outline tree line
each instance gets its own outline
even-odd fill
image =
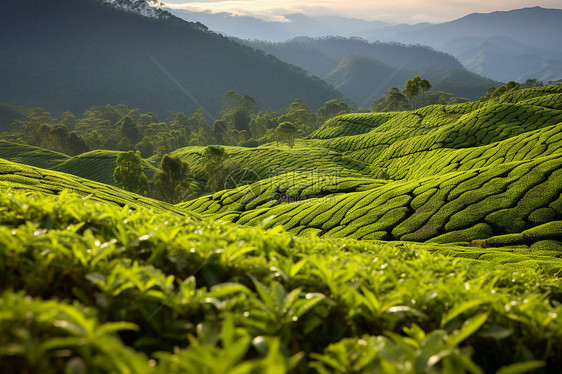
[[[400,111],[416,109],[423,106],[435,104],[447,105],[468,102],[468,98],[455,97],[448,93],[441,91],[430,92],[432,86],[429,80],[416,76],[406,82],[404,89],[401,90],[397,87],[393,87],[385,93],[386,95],[374,100],[371,107],[371,111],[376,112]],[[523,83],[518,83],[514,81],[510,81],[498,87],[492,86],[489,87],[486,94],[480,98],[481,102],[500,96],[510,90],[541,87],[545,85],[542,81],[533,78],[529,78]],[[550,85],[557,85],[561,82],[552,82],[551,80]]]
[[[207,146],[202,153],[203,161],[203,169],[206,175],[206,183],[203,188],[199,186],[188,164],[176,156],[164,155],[160,162],[158,171],[154,174],[153,181],[149,181],[144,171],[143,160],[139,151],[132,151],[122,152],[117,158],[113,176],[115,183],[124,189],[138,194],[155,198],[175,204],[207,192],[215,192],[224,188],[224,184],[227,176],[232,170],[235,163],[226,163],[230,156],[222,146]]]
[[[292,145],[294,137],[308,135],[329,119],[337,115],[350,112],[351,108],[343,101],[336,99],[328,101],[316,112],[311,111],[308,105],[298,98],[286,108],[276,112],[268,110],[260,111],[255,99],[248,95],[241,95],[233,91],[229,91],[223,96],[221,116],[211,125],[203,109],[199,108],[191,116],[181,112],[170,112],[163,122],[153,113],[142,113],[137,109],[122,105],[91,106],[80,118],[70,112],[64,112],[59,120],[42,108],[24,109],[4,103],[3,108],[17,118],[11,122],[9,131],[0,134],[0,138],[19,143],[37,146],[74,156],[92,150],[139,151],[143,158],[155,157],[159,159],[177,149],[189,146],[230,145],[253,147],[269,142],[282,141]],[[287,128],[294,128],[287,137]]]
[[[267,143],[284,143],[291,147],[295,145],[295,138],[307,136],[333,117],[351,112],[352,108],[344,101],[336,99],[326,102],[317,112],[313,112],[302,100],[297,99],[286,108],[277,112],[267,110],[261,112],[254,97],[229,91],[223,96],[221,116],[210,127],[204,111],[200,107],[190,116],[181,112],[170,112],[164,122],[152,113],[141,113],[124,105],[91,106],[80,118],[70,112],[64,112],[59,120],[41,108],[26,109],[12,104],[0,103],[0,122],[5,123],[11,121],[10,130],[0,133],[2,139],[41,147],[74,156],[92,150],[115,150],[124,152],[118,157],[114,175],[115,182],[127,190],[175,203],[190,197],[223,189],[226,176],[237,167],[221,145],[254,147]],[[354,109],[359,112],[396,111],[409,110],[432,104],[453,104],[469,101],[441,91],[432,92],[430,81],[417,76],[406,82],[404,89],[393,87],[382,97],[374,100],[370,109],[362,108]],[[187,146],[206,146],[202,154],[207,182],[203,185],[196,182],[189,166],[179,158],[170,156],[171,152]],[[481,100],[488,100],[501,95],[509,90],[523,88],[542,87],[544,83],[535,79],[529,79],[521,84],[511,81],[499,87],[490,87]],[[160,168],[150,183],[143,171],[143,158]]]

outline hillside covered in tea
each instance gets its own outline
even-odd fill
[[[245,169],[250,170],[262,180],[231,190],[225,190],[182,204],[185,208],[240,224],[250,225],[265,224],[265,228],[281,225],[291,233],[346,238],[447,243],[460,242],[480,246],[526,245],[535,248],[551,247],[557,251],[561,249],[562,189],[562,90],[559,86],[539,89],[514,90],[491,100],[446,106],[436,105],[406,112],[351,114],[335,118],[293,148],[284,147],[278,148],[273,144],[252,149],[228,148],[228,153]],[[200,158],[197,148],[185,148],[175,152],[195,166]]]
[[[36,147],[2,141],[0,145],[0,365],[6,372],[219,373],[432,373],[557,373],[562,349],[562,281],[562,86],[530,89],[507,89],[474,102],[452,105],[431,105],[412,111],[351,114],[335,117],[305,138],[251,147],[224,146],[230,161],[237,165],[224,181],[224,190],[173,205],[91,180],[107,180],[119,152],[97,150],[73,157]],[[208,178],[204,157],[206,146],[191,146],[172,153],[187,162],[196,180]],[[148,159],[141,164],[146,174],[158,172]]]

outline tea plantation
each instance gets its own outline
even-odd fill
[[[73,158],[35,148],[0,142],[0,365],[2,372],[43,373],[451,373],[558,373],[562,361],[562,88],[551,87],[510,92],[493,100],[447,106],[434,105],[411,112],[352,114],[335,118],[292,148],[270,144],[255,148],[225,147],[240,168],[227,182],[238,186],[174,206],[76,176],[80,169],[101,180],[116,156],[100,151]],[[203,172],[202,147],[189,147],[176,151],[200,177]]]
[[[423,244],[378,244],[361,241],[294,237],[282,230],[244,229],[166,212],[156,213],[140,206],[134,210],[64,191],[57,195],[4,188],[0,189],[0,364],[5,372],[220,373],[264,373],[299,372],[338,373],[361,372],[412,373],[428,372],[517,373],[539,368],[544,372],[558,371],[562,346],[562,284],[560,279],[528,269],[515,272],[505,267],[472,266],[475,262],[427,252]]]
[[[230,152],[240,164],[260,175],[268,163],[266,154],[278,152],[282,163],[274,177],[184,203],[184,208],[244,225],[263,225],[268,228],[280,225],[293,234],[372,240],[453,243],[487,248],[472,254],[478,258],[494,252],[494,247],[514,246],[537,255],[559,256],[562,245],[562,87],[549,87],[511,92],[494,100],[447,106],[434,105],[410,112],[360,114],[350,114],[333,119],[292,150],[275,150],[273,145],[250,150],[235,149]],[[307,156],[309,150],[316,152],[322,148],[327,156],[325,160]],[[187,148],[182,151],[185,158],[195,158],[198,151]],[[340,168],[332,166],[337,161]]]

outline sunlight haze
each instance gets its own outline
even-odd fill
[[[182,9],[199,12],[206,11],[216,13],[225,12],[243,16],[251,16],[270,21],[288,22],[284,15],[295,13],[301,13],[311,15],[337,15],[372,20],[379,20],[394,23],[444,22],[458,18],[470,13],[478,12],[482,13],[527,7],[540,6],[546,8],[560,8],[560,0],[547,0],[530,2],[522,0],[510,0],[488,1],[483,0],[461,1],[430,0],[424,2],[409,0],[362,1],[346,2],[327,0],[308,1],[304,6],[302,1],[289,0],[285,1],[270,1],[260,0],[250,1],[246,0],[216,1],[198,1],[190,2],[183,0],[169,0],[164,2],[169,8]]]

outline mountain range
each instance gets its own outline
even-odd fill
[[[124,104],[163,116],[172,111],[192,112],[199,107],[204,108],[211,119],[220,113],[222,95],[231,89],[255,97],[261,108],[279,109],[287,106],[296,98],[300,98],[313,108],[317,108],[327,101],[342,95],[320,79],[309,77],[304,71],[206,29],[202,24],[186,22],[170,14],[161,13],[148,17],[120,6],[127,3],[133,6],[138,2],[123,0],[114,1],[109,4],[94,0],[25,0],[5,3],[0,14],[0,83],[0,101],[10,102],[25,106],[42,106],[56,114],[65,111],[81,113],[92,105]]]
[[[201,20],[212,29],[222,33],[244,39],[256,40],[256,34],[261,39],[274,42],[286,41],[298,36],[320,37],[327,36],[361,37],[369,41],[399,42],[409,44],[423,44],[454,55],[466,67],[471,71],[499,81],[516,80],[522,81],[531,77],[546,81],[562,79],[562,9],[546,9],[539,6],[508,11],[500,11],[488,13],[474,13],[452,21],[438,24],[422,23],[411,25],[404,24],[394,25],[378,21],[367,21],[336,16],[328,17],[316,17],[299,14],[291,14],[285,16],[287,22],[268,22],[250,17],[242,17],[225,14],[195,13],[183,10],[167,9],[179,17],[190,20]]]

